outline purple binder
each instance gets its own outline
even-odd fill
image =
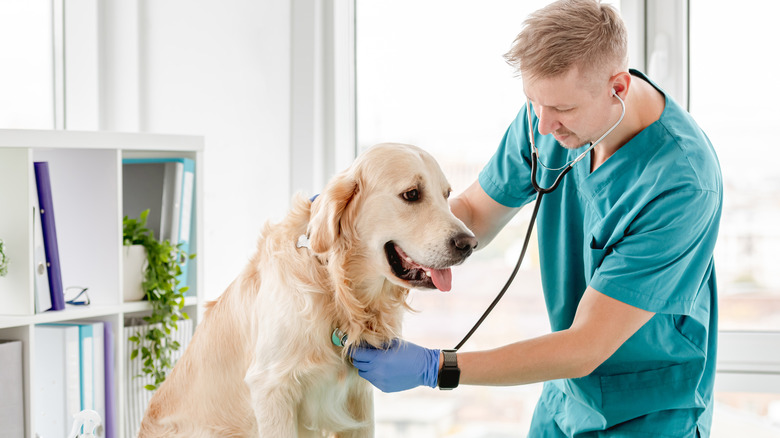
[[[50,310],[62,310],[65,308],[63,287],[60,264],[55,223],[50,176],[48,162],[34,162],[34,170],[36,179],[44,241],[44,248],[46,257],[52,306]]]
[[[116,401],[114,375],[114,340],[113,327],[111,321],[104,321],[104,356],[105,364],[104,368],[105,372],[105,418],[103,419],[104,429],[104,436],[107,438],[116,438],[116,419],[115,415],[116,405]]]

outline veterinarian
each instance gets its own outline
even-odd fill
[[[712,416],[717,332],[717,299],[713,255],[722,207],[722,180],[713,146],[689,114],[642,73],[627,68],[627,32],[616,10],[595,0],[558,1],[530,15],[505,59],[519,71],[531,111],[524,106],[509,127],[496,152],[472,186],[451,201],[452,211],[472,229],[483,248],[523,206],[537,197],[531,182],[531,134],[539,152],[539,181],[542,188],[550,186],[563,168],[596,141],[595,147],[565,176],[556,191],[545,195],[538,214],[538,235],[542,281],[552,333],[487,351],[459,352],[425,348],[399,339],[383,349],[360,347],[350,353],[360,374],[384,392],[400,391],[423,385],[447,389],[462,385],[515,385],[544,381],[544,387],[532,420],[530,437],[628,436],[709,437]],[[616,124],[616,128],[598,143],[598,139]]]

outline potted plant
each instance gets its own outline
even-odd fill
[[[125,216],[123,222],[123,246],[141,245],[146,251],[146,261],[142,286],[146,298],[151,304],[151,314],[142,318],[151,327],[143,333],[139,331],[128,339],[136,344],[131,353],[131,361],[140,355],[143,362],[142,372],[153,379],[154,383],[144,386],[149,390],[154,390],[161,384],[172,367],[172,353],[180,348],[179,343],[173,340],[171,334],[176,329],[178,319],[189,319],[187,313],[183,311],[185,296],[188,287],[178,287],[180,282],[177,277],[181,274],[181,261],[196,256],[184,254],[180,244],[174,245],[168,240],[159,241],[154,237],[153,232],[145,227],[149,210],[144,210],[138,219],[131,219]]]
[[[7,275],[8,269],[8,264],[9,260],[5,253],[5,247],[4,243],[2,239],[0,239],[0,277]]]
[[[125,229],[122,255],[123,271],[123,302],[129,302],[140,301],[146,297],[146,293],[143,287],[145,272],[148,265],[146,247],[141,243],[132,243],[141,241],[145,238],[138,233],[149,231],[140,226],[139,221],[135,221],[130,219],[125,219],[124,225]],[[140,218],[145,221],[145,217]]]

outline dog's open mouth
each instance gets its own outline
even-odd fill
[[[424,266],[417,263],[404,253],[402,249],[391,241],[385,244],[386,257],[393,272],[397,277],[408,282],[414,287],[434,288],[443,291],[447,291],[451,290],[452,275],[450,268],[438,269]]]

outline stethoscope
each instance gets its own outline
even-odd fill
[[[537,194],[533,210],[520,255],[511,275],[499,293],[483,314],[466,335],[453,350],[459,350],[473,334],[503,297],[514,279],[521,265],[528,247],[531,234],[543,195],[550,193],[556,190],[563,178],[573,167],[576,163],[580,161],[589,153],[621,123],[625,115],[626,109],[625,103],[613,89],[613,96],[619,100],[622,108],[621,116],[616,123],[577,157],[565,165],[559,168],[551,168],[545,165],[539,158],[539,153],[534,141],[534,131],[531,119],[531,104],[527,98],[526,106],[528,125],[528,133],[531,150],[531,179],[532,185]],[[538,164],[550,171],[561,171],[548,188],[541,187],[537,181]]]

